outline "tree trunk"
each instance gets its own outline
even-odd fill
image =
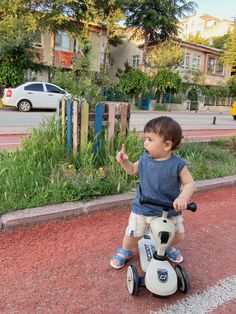
[[[49,79],[50,83],[54,78],[55,74],[55,33],[53,33],[55,32],[51,33],[50,40],[50,70]]]
[[[108,38],[107,41],[105,48],[104,59],[104,63],[103,68],[104,74],[106,74],[108,69],[109,62],[109,58],[110,46],[108,42]]]
[[[145,74],[146,73],[147,61],[147,56],[148,40],[148,35],[145,34],[144,41],[144,48],[143,52],[142,65],[142,70]]]
[[[131,99],[131,109],[134,110],[135,108],[135,102],[136,98],[134,94]]]
[[[161,92],[160,95],[159,103],[162,104],[163,98],[163,92]]]

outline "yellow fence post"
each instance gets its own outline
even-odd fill
[[[82,151],[87,144],[88,142],[88,134],[89,116],[89,106],[87,102],[85,100],[81,105],[81,111],[80,128],[80,151]]]

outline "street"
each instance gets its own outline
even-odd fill
[[[165,115],[170,116],[181,124],[183,130],[206,129],[236,129],[236,122],[229,113],[225,112],[224,113],[212,112],[198,112],[198,113],[186,111],[187,112],[173,112],[143,111],[138,112],[132,112],[130,120],[130,129],[136,128],[138,132],[142,130],[146,122],[151,119],[158,116]],[[0,134],[6,133],[7,131],[12,133],[15,129],[22,130],[28,130],[33,127],[37,127],[43,120],[55,115],[55,111],[33,111],[25,113],[14,110],[0,110]],[[214,116],[216,118],[214,126],[213,120]]]
[[[130,129],[136,128],[138,132],[139,131],[143,130],[144,124],[151,119],[162,115],[169,116],[176,120],[181,125],[183,130],[201,130],[232,129],[236,129],[236,122],[229,113],[207,112],[197,112],[199,113],[191,112],[157,112],[147,111],[145,112],[134,112],[131,114],[130,125]],[[213,124],[213,119],[215,116],[215,124]]]

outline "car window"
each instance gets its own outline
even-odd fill
[[[66,94],[66,93],[65,91],[60,89],[55,86],[50,84],[46,84],[47,91],[53,93]]]
[[[31,84],[24,87],[24,90],[28,90],[33,91],[43,92],[44,91],[43,84],[35,83],[33,84]]]

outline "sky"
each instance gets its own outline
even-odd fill
[[[200,14],[206,13],[214,17],[222,19],[228,19],[232,21],[233,21],[234,16],[236,19],[236,0],[192,0],[197,3],[198,7],[195,11]]]

